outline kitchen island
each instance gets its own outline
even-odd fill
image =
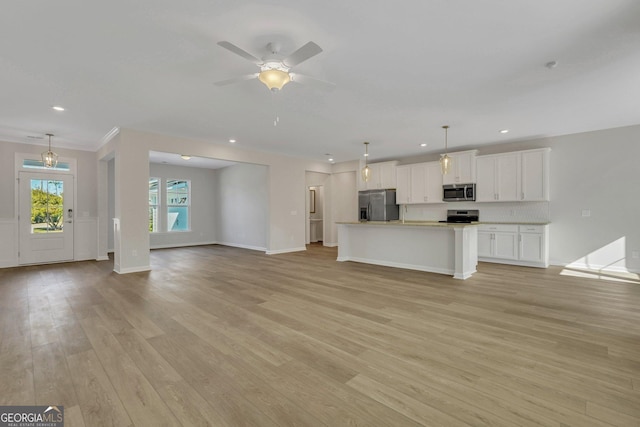
[[[431,222],[408,222],[392,221],[390,222],[338,222],[338,261],[351,261],[451,275],[457,279],[467,279],[476,271],[478,256],[477,224],[458,224]]]

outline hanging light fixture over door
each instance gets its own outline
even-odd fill
[[[448,151],[448,131],[449,125],[445,125],[441,127],[445,130],[445,154],[441,155],[440,162],[442,174],[445,175],[449,172],[451,167],[452,161],[451,157],[449,157],[447,153]]]
[[[370,180],[371,176],[371,170],[368,165],[368,148],[369,142],[364,142],[365,148],[365,152],[364,156],[365,158],[365,165],[361,172],[363,182],[367,182]]]
[[[48,151],[41,153],[42,162],[45,168],[56,168],[58,161],[58,154],[57,154],[51,150],[51,139],[54,134],[46,134],[49,140],[48,143]]]

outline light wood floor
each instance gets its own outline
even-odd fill
[[[464,282],[440,275],[352,263],[335,263],[336,249],[313,246],[303,253],[268,256],[258,252],[219,246],[152,251],[152,272],[123,275],[112,273],[112,262],[84,262],[0,270],[0,405],[64,404],[67,426],[120,426],[203,425],[226,426],[464,426],[640,426],[640,284],[578,278],[561,275],[560,268],[534,269],[482,263],[474,277]]]

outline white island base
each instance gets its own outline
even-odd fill
[[[366,222],[364,223],[338,223],[338,261],[351,261],[452,275],[457,279],[467,279],[476,271],[478,258],[477,253],[477,226],[472,224],[412,223]]]

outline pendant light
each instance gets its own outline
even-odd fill
[[[58,161],[58,154],[51,151],[51,138],[54,134],[46,134],[49,139],[48,148],[48,152],[42,152],[41,156],[43,164],[45,168],[56,168]]]
[[[447,153],[448,149],[448,131],[449,125],[445,125],[441,127],[445,130],[445,154],[441,155],[440,162],[442,174],[445,175],[448,173],[451,167],[452,161],[451,157],[449,157]]]
[[[363,182],[367,182],[370,180],[371,176],[371,170],[368,165],[368,148],[369,142],[364,142],[365,148],[365,155],[364,153],[365,161],[365,167],[364,167],[361,172]]]

